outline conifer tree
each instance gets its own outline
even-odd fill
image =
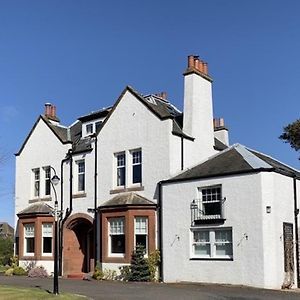
[[[131,261],[130,270],[129,281],[149,281],[150,279],[150,273],[149,266],[147,261],[144,257],[145,250],[143,246],[139,245],[137,245],[136,249],[133,251]]]

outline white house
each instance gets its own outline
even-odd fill
[[[16,155],[16,249],[22,266],[33,261],[53,272],[53,208],[56,199],[62,212],[59,222],[60,234],[59,253],[60,271],[63,276],[76,276],[93,270],[96,261],[105,269],[114,269],[130,263],[131,254],[137,244],[144,245],[148,254],[158,248],[161,252],[162,258],[160,273],[162,280],[169,282],[184,281],[228,283],[277,288],[283,286],[296,286],[298,275],[298,226],[299,172],[269,157],[240,145],[229,146],[227,130],[222,119],[214,120],[213,115],[211,79],[208,74],[207,65],[196,56],[189,56],[187,69],[184,74],[184,113],[180,111],[166,99],[166,94],[142,95],[127,86],[113,106],[82,116],[70,126],[62,126],[56,114],[56,108],[48,102],[45,106],[45,113],[39,117]],[[54,188],[50,179],[56,174],[60,179],[60,184]]]

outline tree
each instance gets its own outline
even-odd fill
[[[149,266],[147,261],[144,257],[145,249],[142,245],[137,245],[135,251],[133,251],[131,261],[130,270],[129,281],[149,281],[150,279],[150,273]]]
[[[6,265],[10,263],[10,259],[13,255],[13,240],[11,237],[3,238],[5,237],[0,237],[0,265]]]
[[[299,151],[300,149],[300,118],[292,123],[289,124],[283,128],[283,133],[278,137],[286,143],[289,143],[291,147],[297,151]]]

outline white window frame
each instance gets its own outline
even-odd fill
[[[130,178],[130,184],[134,186],[138,186],[142,185],[143,176],[142,153],[142,149],[139,148],[139,149],[130,150],[130,171],[131,171]],[[140,166],[141,168],[141,175],[140,182],[133,182],[134,176],[134,166]],[[138,155],[140,156],[136,158],[134,155],[136,154],[134,153],[141,153]]]
[[[127,156],[125,151],[121,152],[115,153],[115,166],[114,170],[115,174],[115,185],[117,188],[121,188],[126,186],[127,175],[126,158]],[[124,169],[124,184],[119,183],[119,170],[122,170],[120,169]],[[124,163],[119,165],[119,157],[122,156],[124,157],[122,161]]]
[[[126,224],[125,221],[125,217],[111,217],[113,218],[108,218],[108,256],[111,257],[125,257],[126,247],[126,235],[125,228]],[[112,246],[112,238],[110,238],[114,235],[124,235],[124,252],[122,253],[114,253],[113,254],[111,244]],[[121,223],[123,223],[121,227],[116,229],[116,230],[111,228],[112,222],[118,220],[123,222]]]
[[[34,256],[35,254],[35,249],[36,245],[35,240],[35,223],[26,223],[28,224],[24,224],[24,244],[23,242],[24,247],[23,252],[24,252],[24,256]],[[27,252],[27,243],[29,238],[33,238],[34,243],[34,247],[33,252]]]
[[[94,133],[94,124],[93,123],[89,123],[85,125],[86,133],[86,135],[89,135]],[[88,128],[92,129],[89,131]]]
[[[233,259],[233,231],[231,227],[213,228],[200,228],[194,227],[192,228],[191,229],[191,258],[208,259],[214,260],[215,259],[222,259],[226,260],[230,259],[231,260]],[[229,255],[217,255],[216,253],[217,245],[221,245],[224,244],[231,244],[231,251],[232,253]],[[210,254],[208,255],[199,255],[195,254],[195,246],[197,245],[204,245],[202,244],[210,245]],[[230,231],[231,233],[231,241],[216,241],[216,232],[218,232],[219,231]],[[208,241],[194,241],[194,233],[197,232],[208,232]]]
[[[201,205],[200,210],[203,211],[202,219],[221,218],[222,216],[222,185],[214,185],[216,186],[211,186],[199,187],[198,189],[198,193]],[[209,214],[205,213],[205,204],[212,204],[219,205],[220,207],[220,214]],[[214,189],[219,189],[220,191],[220,193],[210,193],[206,198],[212,198],[210,199],[206,199],[204,202],[203,197],[204,199],[203,191],[213,190]],[[219,199],[217,199],[217,196],[219,194]],[[213,199],[214,196],[216,199]]]
[[[145,256],[148,256],[148,239],[149,235],[148,230],[148,217],[144,216],[136,216],[134,219],[134,241],[135,249],[137,245],[136,242],[136,236],[138,235],[142,235],[146,236],[146,243],[145,252]],[[137,230],[137,221],[143,219],[147,222],[144,223],[146,224],[145,228],[145,232],[140,232],[140,230]],[[143,228],[138,228],[141,229]]]
[[[50,166],[45,166],[44,168],[43,166],[44,174],[44,194],[47,198],[48,195],[50,198],[51,194],[51,170]],[[47,180],[49,183],[49,194],[46,193],[47,189],[46,188],[47,184]],[[47,176],[48,174],[49,176],[49,177]],[[49,174],[46,173],[48,172]]]
[[[83,159],[76,161],[77,168],[76,173],[77,171],[76,182],[76,191],[79,193],[85,193],[86,187],[86,167],[85,160]],[[83,189],[79,189],[80,181],[80,176],[81,176],[83,175],[84,180],[84,184]],[[80,171],[80,166],[83,162],[84,168],[84,172]]]
[[[40,168],[34,168],[33,170],[32,168],[33,178],[32,186],[33,188],[33,197],[35,198],[39,198],[41,195],[41,175]],[[36,192],[36,184],[38,184],[38,192]],[[37,176],[38,173],[38,178]]]
[[[41,251],[43,256],[52,256],[53,254],[53,223],[47,222],[49,223],[42,223],[42,244],[41,242],[42,247],[42,251]],[[51,237],[51,252],[44,252],[44,237]],[[44,232],[47,231],[43,229],[48,228],[49,228],[49,224],[51,228],[51,232]]]

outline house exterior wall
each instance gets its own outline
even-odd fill
[[[280,288],[286,279],[287,275],[284,270],[284,263],[283,222],[293,224],[294,234],[295,239],[294,208],[294,195],[293,178],[292,178],[275,173],[262,173],[262,196],[263,235],[264,273],[264,287],[273,288]],[[294,277],[294,282],[296,282],[296,254],[294,246],[294,264],[295,268]],[[266,213],[266,206],[271,206],[271,213]]]
[[[157,183],[162,179],[169,177],[172,163],[170,160],[169,151],[170,144],[169,141],[171,133],[171,120],[166,120],[162,121],[152,113],[139,101],[129,92],[126,92],[114,111],[98,135],[98,172],[99,200],[98,205],[110,199],[117,193],[126,191],[136,191],[141,195],[151,200],[157,201]],[[131,169],[130,150],[142,149],[142,184],[130,184]],[[114,153],[125,152],[126,156],[126,185],[123,189],[116,186],[116,159]]]
[[[263,268],[264,264],[263,247],[262,213],[261,204],[262,199],[261,188],[261,174],[254,174],[252,175],[236,176],[193,181],[176,183],[163,185],[163,257],[164,281],[169,282],[186,281],[199,282],[207,282],[250,285],[262,287],[264,284],[264,275]],[[226,220],[223,225],[200,225],[204,228],[211,228],[232,227],[233,241],[233,261],[212,260],[191,260],[191,217],[190,204],[193,199],[197,198],[197,191],[198,187],[214,186],[212,185],[222,185],[222,196],[226,197],[225,206],[225,216]]]
[[[183,281],[224,283],[229,284],[238,284],[269,288],[281,288],[286,276],[284,268],[283,222],[294,224],[294,202],[293,179],[273,172],[263,173],[226,177],[167,184],[163,186],[163,251],[164,281],[169,282]],[[213,228],[232,227],[233,243],[233,261],[211,259],[207,260],[191,260],[192,247],[190,202],[197,197],[197,187],[204,187],[222,185],[222,195],[226,197],[225,206],[225,223],[221,225],[197,225],[202,228]],[[271,206],[271,213],[267,213],[266,206]],[[296,255],[294,263],[296,269]],[[294,281],[296,282],[296,270]]]
[[[45,183],[43,175],[43,167],[48,166],[52,166],[56,171],[59,177],[60,175],[60,162],[65,156],[70,145],[63,145],[45,123],[41,118],[28,140],[24,148],[19,156],[16,156],[15,191],[15,212],[16,214],[27,207],[31,204],[37,201],[44,201],[48,204],[53,207],[55,199],[52,187],[51,189],[51,193],[50,197],[44,195],[44,187]],[[33,197],[33,174],[32,170],[36,168],[40,168],[40,185],[41,193],[40,197]],[[58,199],[60,194],[60,185],[57,185],[56,188]],[[18,217],[15,215],[15,228],[16,228]],[[53,172],[51,169],[51,176],[53,176]]]

